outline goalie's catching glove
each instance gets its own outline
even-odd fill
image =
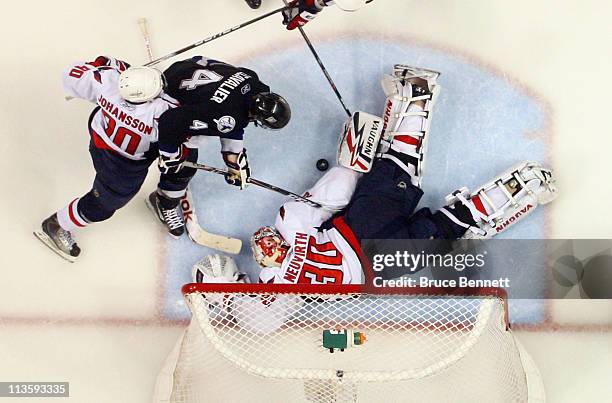
[[[246,151],[244,148],[240,153],[222,152],[223,158],[228,168],[228,172],[225,176],[225,179],[228,184],[236,186],[244,190],[248,185],[248,180],[251,176]]]
[[[290,8],[282,12],[283,14],[283,23],[289,31],[301,26],[303,26],[310,21],[314,19],[319,12],[327,5],[334,2],[330,0],[295,0],[288,3],[291,8]]]
[[[249,283],[248,278],[246,274],[239,271],[235,262],[232,257],[218,254],[214,254],[205,256],[192,267],[192,279],[194,283]],[[203,295],[211,308],[212,309],[223,315],[230,314],[233,296],[223,293],[208,293]]]
[[[204,257],[195,264],[192,268],[192,276],[193,282],[200,283],[244,283],[248,282],[248,278],[245,273],[240,272],[233,258],[224,255],[216,254],[212,254]]]
[[[173,153],[169,153],[161,151],[158,162],[158,168],[162,174],[171,174],[176,173],[180,171],[187,157],[188,151],[185,146],[180,146],[178,150]]]

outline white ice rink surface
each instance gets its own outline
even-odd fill
[[[70,381],[72,397],[52,401],[137,403],[150,401],[156,374],[184,324],[184,309],[177,305],[179,285],[187,280],[190,265],[207,251],[186,241],[169,241],[142,202],[156,184],[155,168],[136,198],[107,222],[92,226],[77,234],[83,253],[77,264],[66,263],[39,243],[31,233],[44,217],[88,190],[94,175],[87,151],[86,121],[92,106],[80,101],[64,102],[59,75],[70,62],[107,54],[135,63],[144,62],[147,56],[137,24],[138,17],[148,18],[154,54],[162,55],[280,6],[280,0],[265,0],[261,10],[252,12],[242,0],[210,0],[105,2],[62,0],[54,2],[13,2],[3,6],[4,21],[0,26],[1,43],[0,174],[2,220],[0,266],[0,381]],[[429,173],[434,174],[427,202],[432,204],[455,186],[476,185],[521,156],[544,161],[556,169],[561,197],[527,224],[508,233],[509,237],[612,238],[611,188],[608,163],[612,143],[608,95],[611,87],[610,24],[612,5],[605,1],[379,0],[351,15],[330,8],[306,28],[350,107],[380,113],[383,96],[376,82],[397,62],[441,69],[443,93],[434,118]],[[256,176],[301,192],[315,178],[314,162],[321,155],[331,159],[335,133],[344,114],[297,32],[285,32],[276,16],[185,54],[201,54],[256,68],[264,80],[288,98],[294,107],[294,121],[276,140],[254,131],[247,140]],[[612,301],[565,301],[543,304],[541,320],[515,326],[516,332],[542,373],[550,402],[600,402],[612,400]],[[206,224],[244,238],[262,220],[273,218],[273,209],[283,199],[251,188],[242,195],[213,178],[199,174],[193,184]],[[219,166],[215,142],[201,157]],[[257,209],[244,211],[248,203],[256,203]],[[248,264],[244,253],[238,263]]]

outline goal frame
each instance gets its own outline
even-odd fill
[[[272,294],[281,295],[298,295],[308,300],[311,294],[314,301],[326,301],[326,295],[339,297],[339,301],[344,301],[343,296],[351,296],[369,298],[379,296],[383,297],[430,298],[445,298],[454,299],[469,298],[473,299],[484,298],[498,301],[497,325],[499,330],[513,340],[523,369],[526,383],[527,401],[531,403],[545,403],[545,392],[540,374],[533,360],[517,339],[512,335],[508,315],[508,296],[506,290],[492,287],[472,288],[386,287],[378,287],[355,284],[348,285],[316,284],[206,283],[188,283],[183,286],[181,290],[192,311],[190,294],[209,294],[223,295],[224,299],[233,294],[251,296]],[[181,361],[183,344],[186,340],[188,329],[185,329],[181,337],[168,357],[157,379],[154,396],[154,403],[168,403],[172,394],[175,371]],[[310,382],[316,382],[319,388],[323,382],[331,382],[328,375],[323,376],[325,371],[310,369],[311,375],[298,377],[304,382],[304,388]],[[451,318],[442,328],[422,325],[428,331],[435,333],[441,330],[444,331],[447,323],[449,328],[460,331],[464,330],[473,331],[470,324],[458,328]],[[393,382],[409,380],[411,378],[397,375],[407,371],[401,371],[386,380]],[[292,370],[294,375],[288,376],[272,376],[278,381],[285,379],[295,381],[296,370]],[[364,374],[358,381],[376,382],[376,375],[371,378]],[[300,322],[307,326],[318,325],[320,321],[316,318],[308,322]],[[241,368],[245,373],[257,376],[262,375],[257,371]],[[395,329],[393,322],[383,323],[384,329]],[[345,380],[351,383],[356,380],[345,375]],[[195,319],[195,313],[192,312],[192,326]],[[207,338],[207,344],[214,341]],[[414,328],[422,327],[417,324]]]
[[[341,285],[329,284],[275,284],[253,283],[186,283],[181,290],[185,297],[193,293],[219,292],[253,294],[275,293],[282,294],[342,295],[358,295],[363,294],[387,296],[393,295],[400,296],[406,296],[457,297],[469,297],[473,298],[482,297],[498,298],[502,302],[506,330],[511,330],[511,325],[509,320],[508,301],[508,295],[506,289],[493,287],[468,287],[446,288],[424,287],[417,286],[413,287],[378,287],[361,284],[345,284]]]

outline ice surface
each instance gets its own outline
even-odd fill
[[[315,45],[321,57],[349,108],[381,115],[385,99],[379,83],[382,74],[391,72],[395,62],[434,69],[442,73],[439,80],[442,90],[434,112],[424,184],[425,195],[420,206],[440,207],[446,194],[461,186],[476,187],[519,161],[526,160],[546,161],[547,149],[546,139],[532,135],[544,129],[546,116],[542,106],[532,97],[505,77],[475,64],[461,56],[400,42],[347,38]],[[307,189],[321,174],[314,165],[319,158],[335,161],[338,132],[347,116],[305,45],[241,61],[242,65],[254,69],[273,90],[286,97],[292,107],[292,121],[284,130],[275,132],[249,127],[246,133],[246,143],[253,176],[257,178],[299,193]],[[242,238],[244,245],[241,254],[235,257],[240,268],[256,279],[258,269],[250,254],[249,237],[259,226],[272,223],[284,197],[275,193],[254,187],[241,191],[227,185],[221,176],[202,172],[197,174],[191,185],[196,201],[199,220],[207,230]],[[175,303],[181,299],[180,286],[190,280],[190,267],[203,255],[216,252],[197,245],[184,237],[179,240],[167,239],[166,315],[170,317],[185,317],[185,308]],[[543,238],[546,218],[545,209],[540,209],[503,235],[513,238]],[[200,162],[222,167],[218,139],[211,139],[200,150]],[[540,312],[538,303],[525,320],[539,318]]]

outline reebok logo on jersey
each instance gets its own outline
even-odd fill
[[[129,102],[123,102],[119,105],[121,105],[121,107],[131,111],[134,111],[136,108],[136,106],[128,103]]]
[[[243,72],[237,72],[232,75],[220,84],[218,88],[210,99],[215,102],[219,104],[226,100],[229,95],[230,95],[231,91],[235,89],[247,79],[251,78],[251,76]]]
[[[236,122],[234,118],[230,116],[224,116],[218,119],[213,119],[213,121],[217,124],[217,128],[219,132],[223,133],[227,133],[232,131],[235,128]]]

